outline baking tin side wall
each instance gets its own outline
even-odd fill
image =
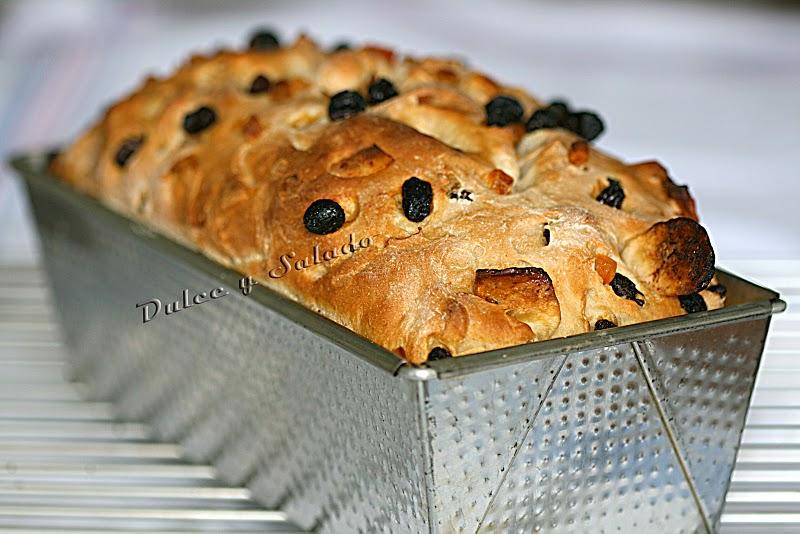
[[[300,326],[230,286],[226,296],[165,316],[161,314],[145,325],[135,304],[156,297],[166,302],[179,299],[184,288],[193,294],[220,286],[219,281],[148,247],[145,239],[110,227],[64,198],[28,184],[47,268],[71,354],[72,375],[87,384],[92,397],[114,401],[122,418],[151,421],[161,438],[180,441],[191,458],[212,462],[225,480],[238,483],[247,482],[257,498],[269,506],[281,506],[298,525],[324,532],[425,532],[427,528],[426,478],[419,405],[419,383],[401,379],[350,354],[346,350]]]
[[[738,449],[764,345],[770,316],[711,325],[701,330],[681,331],[632,342],[550,357],[428,383],[426,408],[433,463],[432,515],[437,532],[573,532],[630,530],[682,532],[705,532],[716,529]]]

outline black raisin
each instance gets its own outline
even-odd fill
[[[520,122],[524,116],[524,111],[518,100],[510,96],[501,95],[494,98],[486,104],[485,109],[487,120],[487,125],[503,127],[513,123]]]
[[[600,192],[596,199],[598,201],[613,208],[620,209],[625,198],[625,194],[621,186],[619,181],[611,178],[608,178],[609,185]]]
[[[545,107],[537,109],[531,116],[526,125],[526,131],[531,132],[540,129],[555,128],[564,126],[564,119],[569,115],[566,107],[563,103],[557,102]]]
[[[433,197],[432,185],[428,181],[421,180],[416,177],[411,177],[402,184],[402,205],[405,217],[414,222],[419,222],[425,219],[432,211]]]
[[[545,245],[550,245],[551,235],[549,228],[545,227],[544,226],[543,232],[543,236]]]
[[[630,279],[619,273],[616,273],[610,283],[611,288],[617,296],[636,302],[639,306],[643,306],[645,302],[644,299],[644,295],[637,289],[635,285]]]
[[[562,117],[566,117],[570,112],[569,106],[567,102],[563,100],[557,99],[551,101],[548,106],[552,112],[558,116]]]
[[[596,321],[594,326],[594,330],[600,330],[618,327],[615,323],[609,320],[605,319],[600,319]]]
[[[368,103],[372,105],[380,103],[398,95],[398,93],[393,83],[384,77],[373,82],[368,89]]]
[[[346,90],[333,95],[329,103],[328,112],[330,120],[334,121],[348,118],[365,110],[366,106],[365,100],[358,92]]]
[[[331,48],[332,52],[338,52],[350,50],[352,48],[350,43],[345,41],[342,41],[337,43]]]
[[[706,289],[711,292],[718,294],[719,296],[724,298],[727,294],[727,287],[721,284],[714,284],[716,285],[708,286]]]
[[[53,149],[46,152],[45,158],[47,165],[49,165],[53,163],[53,161],[59,157],[60,153],[60,151],[56,149]]]
[[[588,141],[592,141],[598,137],[604,130],[604,126],[603,122],[597,114],[587,111],[582,111],[574,114],[576,124],[573,131]]]
[[[303,219],[304,224],[308,231],[320,235],[329,234],[334,232],[341,228],[345,221],[345,215],[344,211],[340,205],[334,201],[329,199],[320,199],[313,202],[306,210]]]
[[[266,76],[262,75],[258,75],[252,82],[248,92],[251,94],[256,94],[263,93],[269,91],[271,85],[270,81]]]
[[[268,50],[278,48],[280,43],[276,33],[269,29],[264,28],[260,28],[253,33],[249,41],[249,48],[256,50]]]
[[[693,294],[683,295],[678,297],[681,307],[688,313],[694,313],[708,310],[707,306],[702,296],[698,293],[691,293]]]
[[[434,347],[430,352],[428,356],[427,361],[435,361],[453,357],[452,355],[446,348],[440,347]]]
[[[211,108],[206,106],[202,106],[196,110],[185,115],[183,122],[183,127],[186,132],[190,134],[196,134],[204,130],[214,124],[217,118],[215,111]]]
[[[124,140],[118,149],[115,155],[115,162],[120,167],[124,167],[128,161],[138,150],[144,142],[144,137],[142,135],[130,137]]]
[[[471,197],[472,192],[468,190],[465,189],[461,191],[459,198],[465,200],[472,202],[473,200]]]

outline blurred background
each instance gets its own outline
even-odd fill
[[[167,73],[194,51],[208,51],[220,46],[241,46],[252,29],[260,25],[272,26],[288,41],[304,30],[325,45],[344,39],[384,43],[406,53],[460,55],[499,80],[523,86],[542,98],[565,97],[578,106],[596,109],[606,121],[607,130],[597,145],[629,161],[656,158],[666,164],[676,182],[689,184],[714,241],[721,266],[728,260],[800,258],[800,166],[797,162],[800,126],[800,4],[793,2],[561,2],[518,0],[479,2],[466,0],[381,2],[361,0],[347,2],[277,1],[184,1],[27,0],[0,2],[0,156],[5,161],[11,152],[57,146],[84,128],[106,105],[126,94],[148,73]],[[33,263],[38,253],[21,187],[4,165],[0,171],[0,261]]]

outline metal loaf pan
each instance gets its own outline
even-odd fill
[[[297,524],[323,532],[705,532],[717,529],[772,313],[785,309],[777,294],[720,270],[718,276],[728,289],[727,308],[510,348],[413,367],[356,334],[261,286],[245,297],[238,290],[240,275],[115,213],[47,176],[43,156],[22,156],[11,162],[26,182],[41,239],[44,260],[71,355],[70,371],[97,399],[114,400],[122,418],[152,422],[163,440],[178,440],[191,458],[211,462],[230,483],[246,483],[263,504],[282,507]],[[144,324],[135,304],[154,297],[176,300],[185,288],[193,293],[224,287],[230,295]]]

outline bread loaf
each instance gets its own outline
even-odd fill
[[[304,35],[285,48],[263,33],[247,49],[194,57],[169,77],[148,79],[129,96],[107,109],[102,118],[53,161],[52,172],[77,189],[301,303],[415,363],[722,307],[725,290],[714,281],[714,252],[686,188],[674,184],[663,167],[654,161],[628,165],[590,145],[604,125],[594,113],[572,111],[562,103],[545,104],[519,88],[503,85],[453,59],[399,57],[391,50],[373,46],[324,50]]]

